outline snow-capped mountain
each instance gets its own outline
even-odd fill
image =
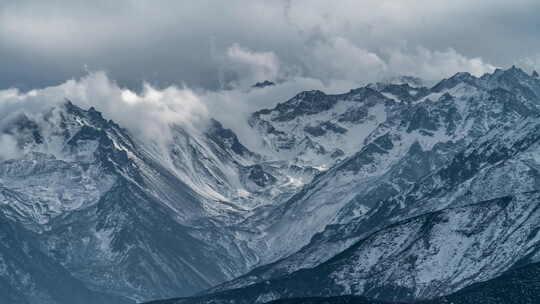
[[[423,176],[439,168],[451,159],[455,153],[490,130],[498,128],[512,128],[513,124],[527,117],[536,117],[540,112],[540,81],[516,68],[504,71],[498,70],[479,79],[469,74],[459,73],[429,89],[412,88],[408,85],[395,85],[375,84],[363,89],[353,90],[349,94],[329,96],[326,103],[339,104],[338,100],[344,99],[352,105],[344,113],[354,113],[356,108],[370,107],[379,108],[383,122],[375,124],[369,121],[360,121],[361,126],[371,130],[367,136],[350,131],[343,134],[343,140],[349,142],[357,141],[357,151],[342,161],[332,165],[332,161],[321,163],[332,167],[317,177],[283,205],[275,209],[268,222],[272,231],[276,231],[268,241],[275,250],[267,253],[266,262],[272,262],[281,257],[293,254],[309,243],[313,236],[331,224],[340,224],[356,221],[382,200],[406,190]],[[352,244],[345,243],[332,250],[323,247],[309,256],[297,256],[299,263],[294,269],[310,267],[327,259]],[[306,105],[299,105],[299,118],[292,120],[307,124],[320,120],[321,114],[313,114],[311,110],[304,112]],[[370,92],[370,101],[351,102],[358,91]],[[292,137],[301,127],[294,124],[282,133]],[[332,122],[338,121],[332,107],[326,113],[326,119]],[[401,98],[389,99],[382,94],[391,91]],[[269,131],[266,142],[272,142],[277,136]],[[320,137],[321,145],[327,142],[325,136],[335,137],[331,134]],[[329,139],[328,147],[340,146]],[[277,119],[276,125],[282,126],[282,121]],[[379,87],[379,92],[370,88]],[[287,262],[285,268],[292,268]],[[298,103],[294,97],[292,103]],[[267,113],[278,113],[273,110]],[[505,88],[513,88],[511,92]]]
[[[204,129],[175,125],[171,126],[171,142],[143,141],[112,121],[106,119],[94,107],[86,111],[68,101],[39,115],[20,113],[4,124],[2,132],[16,139],[21,152],[20,158],[0,161],[0,181],[2,212],[29,230],[40,235],[38,243],[44,253],[91,289],[136,300],[188,295],[241,275],[260,261],[258,252],[265,250],[258,236],[261,230],[244,223],[248,218],[263,217],[270,205],[286,200],[320,171],[310,167],[301,167],[278,160],[265,158],[250,151],[240,143],[235,134],[212,119]]]
[[[387,131],[372,141],[379,140],[376,147],[369,148],[371,143],[355,155],[315,178],[313,184],[333,173],[325,186],[332,190],[337,173],[352,172],[359,178],[368,171],[362,167],[377,165],[378,155],[391,156],[394,147],[406,145],[405,136],[413,137],[412,143],[387,171],[388,176],[377,184],[406,176],[411,184],[393,193],[383,193],[370,205],[350,218],[341,218],[340,213],[369,200],[360,184],[348,191],[358,191],[361,201],[357,198],[334,213],[333,222],[299,251],[280,261],[259,268],[233,281],[212,290],[217,293],[177,302],[182,303],[202,303],[211,302],[260,303],[282,298],[326,296],[353,294],[390,301],[428,299],[456,292],[472,284],[496,278],[510,269],[538,262],[539,238],[538,156],[539,152],[538,83],[520,70],[513,68],[480,78],[459,74],[435,86],[431,91],[454,90],[458,85],[466,95],[441,98],[437,102],[421,101],[410,106],[416,114],[420,105],[426,106],[437,120],[417,119],[404,123],[403,118],[393,125],[389,120],[381,126]],[[426,136],[431,137],[444,126],[442,140],[432,146],[441,145],[444,149],[426,149]],[[459,110],[452,123],[442,124],[450,120],[438,110],[454,107]],[[426,134],[417,135],[410,130],[419,120]],[[303,203],[304,208],[320,202],[311,194]],[[412,167],[425,173],[411,176]],[[387,135],[404,130],[399,136]],[[510,92],[502,87],[515,88]],[[501,82],[497,88],[494,81]]]
[[[534,263],[512,269],[495,278],[482,282],[474,284],[449,295],[429,300],[413,302],[420,304],[446,304],[450,303],[455,304],[493,304],[510,303],[523,304],[538,303],[540,300],[540,284],[537,279],[540,272],[540,264]],[[349,296],[288,298],[276,300],[267,303],[276,304],[402,304],[405,302],[399,302],[376,300],[360,296]],[[165,304],[168,302],[155,302]]]
[[[85,303],[90,304],[100,302],[105,303],[126,304],[132,302],[122,298],[91,290],[80,280],[76,278],[58,262],[45,254],[40,249],[40,235],[26,229],[8,216],[0,214],[0,289],[1,303]],[[12,195],[18,195],[2,189],[2,198]]]
[[[303,269],[281,277],[211,295],[170,303],[205,303],[226,302],[234,299],[235,303],[261,303],[282,298],[312,297],[346,295],[361,295],[391,302],[429,298],[451,293],[471,284],[494,278],[513,266],[537,261],[540,239],[538,235],[540,196],[535,192],[505,197],[425,214],[393,224],[368,236],[326,262],[313,268]]]
[[[540,284],[537,279],[540,272],[540,264],[534,263],[512,269],[495,278],[482,282],[474,284],[449,295],[429,300],[413,302],[419,304],[493,304],[510,303],[523,304],[538,303],[540,300]],[[400,302],[376,300],[360,296],[347,296],[322,297],[286,298],[268,302],[272,304],[402,304],[405,302]],[[158,303],[166,304],[168,302],[163,301]]]
[[[200,193],[201,187],[213,187],[220,181],[212,178],[224,173],[216,169],[205,175],[207,183],[199,183],[181,174],[187,172],[173,166],[183,151],[179,151],[176,145],[171,146],[172,167],[165,167],[167,163],[154,157],[153,146],[144,146],[132,138],[128,132],[113,122],[105,120],[100,113],[93,109],[86,111],[68,102],[39,117],[19,116],[4,131],[18,138],[20,147],[27,151],[21,158],[3,161],[0,166],[0,181],[2,189],[2,204],[4,213],[39,235],[39,245],[45,254],[60,264],[89,288],[135,299],[146,299],[192,293],[238,275],[254,263],[255,257],[240,242],[232,241],[232,233],[224,233],[215,227],[227,227],[226,221],[237,213],[228,202],[216,200],[208,190],[204,196]],[[223,159],[245,153],[246,159],[253,157],[241,146],[236,146],[233,137],[215,144],[215,153],[220,152]],[[182,164],[191,166],[200,165],[197,170],[205,169],[210,165],[203,161],[188,163],[183,159]],[[228,131],[217,125],[210,131],[225,137]],[[199,147],[197,153],[209,152]],[[2,272],[9,277],[10,273]]]
[[[407,190],[415,181],[449,161],[462,147],[479,139],[480,135],[492,129],[505,133],[519,128],[518,122],[526,117],[536,117],[538,113],[538,93],[530,94],[538,90],[538,81],[516,68],[505,71],[498,70],[493,74],[478,78],[465,74],[458,74],[431,89],[440,99],[434,102],[426,98],[407,107],[404,111],[415,113],[409,121],[405,120],[407,116],[402,114],[380,126],[383,131],[355,155],[316,178],[314,182],[303,190],[288,203],[298,204],[298,209],[288,206],[284,214],[291,210],[291,220],[279,224],[304,226],[317,221],[310,221],[314,213],[318,216],[325,215],[329,224],[322,233],[311,239],[309,244],[287,258],[256,270],[224,286],[224,288],[236,287],[292,272],[298,269],[315,266],[347,248],[370,232],[386,224],[380,222],[389,217],[381,212],[365,219],[371,208],[387,198]],[[313,230],[292,229],[286,226],[287,235],[277,243],[286,242],[286,238],[293,239],[291,243],[299,245],[295,233],[313,233]],[[454,91],[454,96],[440,92],[442,86],[447,86],[449,91]],[[388,165],[388,161],[400,149],[404,152]],[[354,198],[342,200],[339,189],[345,186],[343,194]],[[507,183],[506,189],[518,189],[516,183]],[[411,217],[413,213],[397,210],[404,217]],[[453,114],[440,117],[441,108]],[[481,192],[496,193],[494,189],[484,188]],[[516,87],[512,92],[500,88],[510,86]],[[430,124],[431,117],[443,122]],[[433,209],[444,208],[439,204],[432,204]],[[302,240],[309,240],[313,234],[307,234]],[[422,129],[415,126],[420,122],[424,122]],[[306,206],[317,211],[305,212]],[[423,120],[417,113],[427,113]],[[432,149],[430,150],[429,140],[441,142],[431,143]],[[378,159],[383,166],[373,167],[377,165]],[[500,87],[496,87],[495,82],[501,82]],[[466,85],[469,80],[474,86]],[[443,136],[433,136],[437,132]],[[457,161],[456,167],[463,165]],[[476,196],[477,202],[483,198]],[[413,132],[416,128],[422,132]],[[501,175],[501,182],[506,177]],[[298,215],[306,214],[304,218]],[[335,207],[334,211],[327,210]]]
[[[139,137],[92,108],[85,110],[68,101],[40,114],[20,113],[4,123],[0,132],[16,139],[21,156],[0,161],[0,217],[14,232],[3,237],[23,249],[26,260],[11,259],[9,246],[0,249],[0,288],[16,303],[73,303],[69,290],[52,293],[45,272],[61,272],[61,280],[71,280],[78,293],[104,298],[100,303],[115,303],[191,295],[209,289],[198,298],[178,300],[182,302],[263,302],[287,297],[353,294],[390,301],[428,299],[450,294],[477,282],[494,279],[514,267],[537,262],[538,198],[540,79],[515,67],[478,77],[463,72],[428,87],[412,76],[391,79],[332,96],[320,91],[304,91],[270,109],[262,109],[250,115],[249,124],[260,138],[265,154],[249,150],[235,133],[212,118],[204,126],[170,125],[170,138],[165,142]],[[14,272],[25,264],[33,270]]]

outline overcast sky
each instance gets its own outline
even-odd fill
[[[16,87],[25,90],[59,84],[68,79],[84,75],[89,71],[104,71],[120,85],[136,88],[146,81],[160,87],[182,83],[193,88],[214,89],[248,84],[266,79],[283,81],[296,76],[308,77],[327,82],[343,80],[358,84],[398,74],[409,74],[431,79],[439,78],[462,70],[481,74],[495,67],[516,64],[529,68],[540,65],[540,17],[540,0],[455,0],[451,1],[423,0],[399,0],[279,1],[227,0],[165,1],[105,0],[81,1],[1,0],[0,5],[0,88]]]

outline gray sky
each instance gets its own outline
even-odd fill
[[[540,0],[455,0],[451,1],[423,0],[406,0],[272,1],[231,0],[161,1],[110,0],[82,1],[1,0],[0,5],[0,89],[14,87],[25,90],[59,84],[67,79],[80,77],[89,71],[106,71],[109,77],[121,85],[136,88],[146,81],[160,87],[176,84],[205,89],[242,86],[265,79],[285,81],[296,76],[315,78],[325,83],[342,80],[358,84],[398,74],[410,74],[429,79],[444,77],[461,70],[480,74],[498,66],[505,67],[515,63],[527,68],[540,65],[539,13]]]

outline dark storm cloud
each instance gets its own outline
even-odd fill
[[[412,74],[427,78],[438,78],[461,70],[482,73],[492,68],[517,63],[533,66],[539,63],[540,43],[538,37],[540,2],[536,0],[444,1],[348,1],[238,1],[141,1],[129,0],[107,1],[4,1],[0,2],[0,88],[15,87],[26,89],[61,83],[66,79],[86,74],[86,70],[104,70],[120,84],[135,87],[146,81],[162,87],[172,84],[186,84],[191,87],[211,89],[238,84],[244,85],[263,78],[284,79],[299,76],[319,79],[326,83],[337,79],[359,83],[397,74]]]

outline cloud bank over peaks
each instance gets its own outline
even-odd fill
[[[480,76],[495,70],[495,66],[486,62],[481,58],[468,58],[451,48],[433,51],[421,46],[412,49],[405,47],[388,48],[377,51],[373,51],[360,47],[343,37],[338,37],[332,39],[319,41],[314,44],[304,58],[306,65],[310,69],[309,74],[323,80],[346,80],[362,84],[369,82],[375,82],[385,78],[406,75],[418,77],[429,81],[433,81],[450,76],[458,72],[469,72],[474,75]]]
[[[59,85],[23,92],[16,89],[0,90],[0,130],[4,129],[2,125],[8,123],[22,114],[38,119],[52,108],[61,104],[67,99],[85,109],[92,107],[103,113],[105,119],[111,119],[127,129],[138,139],[156,144],[162,149],[171,141],[170,124],[178,124],[196,134],[204,131],[210,118],[215,118],[239,135],[243,143],[253,150],[262,150],[257,137],[248,126],[247,119],[250,114],[259,109],[271,107],[290,98],[303,90],[319,89],[331,93],[348,91],[354,84],[346,81],[337,81],[326,84],[317,79],[297,76],[288,78],[273,86],[260,89],[246,88],[240,85],[226,90],[196,90],[186,87],[170,86],[161,89],[145,82],[139,92],[121,86],[102,71],[96,71],[78,79],[70,79]],[[261,62],[265,64],[275,62],[262,59],[255,53],[255,60],[250,59],[245,61],[247,65],[254,65],[253,69],[259,67]],[[3,157],[13,156],[16,151],[10,148]],[[10,138],[4,137],[2,142],[6,145],[13,142]],[[249,52],[247,58],[254,53]],[[269,70],[273,73],[279,70]]]
[[[349,83],[334,87],[326,86],[316,79],[302,78],[292,78],[275,86],[261,89],[248,89],[238,88],[218,91],[208,90],[194,90],[187,87],[170,86],[163,88],[158,88],[147,83],[143,84],[142,90],[138,92],[120,86],[103,71],[90,73],[79,79],[71,79],[59,85],[23,92],[16,89],[0,90],[0,130],[4,129],[2,125],[8,123],[22,114],[32,117],[38,118],[52,108],[61,104],[67,99],[85,109],[92,107],[103,113],[105,119],[111,119],[127,129],[138,139],[156,144],[162,148],[171,140],[170,124],[178,124],[196,134],[204,131],[210,118],[218,119],[241,136],[243,141],[254,149],[258,149],[258,143],[248,129],[247,116],[258,109],[269,107],[288,99],[304,89],[326,89],[332,91],[347,90]],[[12,140],[6,135],[1,143],[12,146]],[[12,149],[6,150],[4,157],[11,156],[17,151]]]
[[[69,80],[59,85],[22,93],[14,89],[0,90],[0,121],[7,122],[23,113],[29,117],[38,116],[68,99],[78,106],[86,109],[93,107],[102,112],[107,119],[111,119],[130,130],[132,134],[143,140],[151,140],[163,143],[170,139],[169,128],[170,124],[179,124],[185,127],[195,130],[204,128],[208,114],[206,106],[195,92],[187,88],[180,88],[175,86],[159,89],[145,83],[141,92],[137,93],[128,89],[120,87],[103,72],[93,72],[78,80]],[[13,142],[7,135],[3,133],[2,144],[9,144]],[[4,156],[13,155],[12,149],[8,149]]]
[[[329,81],[337,79],[342,80],[355,80],[361,82],[366,82],[375,81],[381,78],[389,69],[387,63],[377,54],[366,49],[357,46],[347,39],[342,37],[336,37],[328,40],[323,40],[315,42],[313,46],[307,49],[304,59],[310,73],[320,79]]]
[[[229,73],[223,90],[192,89],[185,85],[172,85],[163,88],[144,82],[141,90],[137,91],[121,86],[104,72],[91,72],[79,79],[70,79],[59,85],[22,92],[16,89],[0,90],[0,121],[8,121],[9,117],[23,113],[41,113],[67,99],[84,108],[94,107],[104,113],[105,118],[114,120],[142,140],[150,140],[164,146],[171,138],[169,125],[178,124],[199,132],[204,129],[209,118],[215,118],[234,131],[248,147],[259,152],[263,150],[257,137],[247,125],[247,117],[256,110],[273,107],[278,103],[287,100],[302,91],[316,89],[331,93],[339,93],[393,76],[410,75],[429,80],[436,80],[461,72],[469,72],[479,76],[496,68],[479,58],[468,58],[453,49],[434,51],[421,47],[410,49],[404,47],[373,51],[356,45],[345,37],[336,37],[331,39],[317,39],[304,52],[304,65],[309,71],[299,66],[288,66],[272,51],[254,50],[237,43],[230,45],[220,56],[223,73]],[[277,81],[277,85],[260,89],[252,89],[250,85],[263,80]]]
[[[521,66],[525,69],[529,71],[540,71],[540,53],[527,57],[518,60],[516,64]]]
[[[222,78],[222,87],[226,89],[235,89],[248,88],[255,83],[266,80],[284,82],[300,78],[315,79],[332,88],[337,83],[349,83],[351,88],[393,77],[406,75],[418,77],[428,81],[436,81],[459,72],[468,72],[477,76],[494,71],[496,67],[479,57],[469,58],[459,53],[455,49],[433,50],[420,46],[413,48],[403,46],[372,50],[357,45],[345,37],[338,36],[330,38],[320,37],[314,40],[305,47],[301,57],[302,65],[287,65],[276,53],[269,51],[254,51],[237,43],[233,44],[224,51],[225,55],[220,57]]]

